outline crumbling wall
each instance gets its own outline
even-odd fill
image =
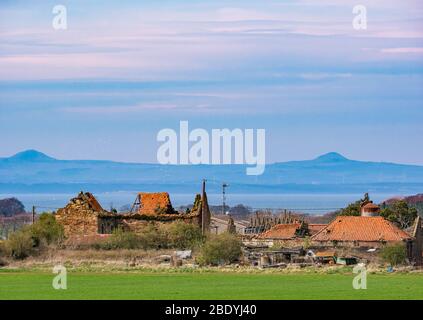
[[[422,218],[421,217],[417,217],[415,222],[413,234],[414,239],[412,243],[412,245],[411,260],[417,265],[423,265],[423,230],[422,221],[421,223]]]
[[[56,216],[57,221],[63,226],[66,237],[89,236],[100,234],[111,234],[115,229],[120,227],[124,230],[139,233],[149,223],[159,224],[170,223],[174,221],[182,221],[186,223],[195,224],[201,228],[201,212],[197,209],[200,205],[197,198],[194,204],[195,210],[185,213],[179,213],[175,211],[171,205],[168,193],[143,193],[147,197],[142,199],[144,205],[138,213],[122,214],[117,214],[108,212],[103,209],[92,194],[80,192],[78,196],[70,200],[66,207],[58,210]],[[157,208],[151,212],[153,207]],[[146,212],[141,214],[140,212]]]
[[[65,235],[67,237],[75,235],[95,235],[98,231],[98,216],[102,213],[101,209],[97,202],[93,203],[91,194],[85,194],[81,192],[76,198],[71,199],[69,203],[63,208],[58,210],[55,216],[57,221],[63,226]]]
[[[128,216],[129,215],[122,216],[122,218],[118,224],[123,230],[138,233],[142,232],[144,227],[151,223],[158,225],[166,224],[177,221],[181,221],[185,223],[192,224],[196,225],[201,227],[200,224],[198,215],[190,214],[179,214],[177,215],[164,215],[152,217],[136,215]]]

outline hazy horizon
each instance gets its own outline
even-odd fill
[[[256,2],[251,0],[221,0],[196,2],[180,0],[162,2],[125,0],[114,3],[99,1],[66,0],[61,2],[67,9],[67,30],[52,29],[52,9],[58,2],[49,0],[43,2],[1,1],[0,6],[0,156],[10,155],[26,149],[36,149],[60,159],[92,159],[142,163],[156,163],[157,133],[164,128],[178,129],[180,120],[188,120],[191,129],[266,128],[266,162],[271,163],[299,159],[309,159],[334,150],[351,159],[423,165],[423,149],[419,148],[423,135],[423,31],[423,4],[419,1],[367,0],[359,2],[367,8],[367,30],[353,29],[353,7],[359,3],[349,0],[301,0]]]
[[[21,150],[14,154],[8,155],[0,155],[0,159],[10,158],[18,155],[30,152],[31,153],[38,153],[54,159],[54,160],[65,161],[108,161],[125,163],[132,164],[158,164],[155,162],[135,162],[115,161],[108,159],[89,159],[85,158],[77,159],[64,159],[55,157],[54,155],[48,154],[40,150],[32,149],[28,149],[26,150]],[[315,157],[308,159],[290,159],[283,162],[306,161],[316,160],[319,158],[327,156],[334,156],[342,158],[345,158],[345,160],[348,160],[364,162],[373,162],[365,159],[351,159],[336,151],[329,152],[317,155]],[[383,160],[379,162],[397,164],[404,164],[402,163],[397,163]],[[269,162],[266,164],[273,164],[280,163],[283,161],[276,161],[271,163]],[[199,164],[202,165],[214,165],[212,164]],[[223,164],[214,164],[218,166]]]

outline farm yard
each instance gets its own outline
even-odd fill
[[[423,234],[421,220],[417,213],[406,208],[411,217],[402,221],[404,229],[384,218],[380,207],[365,198],[349,206],[355,210],[354,214],[338,215],[327,224],[307,222],[300,216],[287,212],[277,215],[257,212],[246,222],[237,222],[230,216],[225,219],[211,216],[203,181],[201,194],[195,196],[192,208],[178,212],[172,207],[168,193],[138,193],[132,210],[123,214],[104,210],[92,194],[81,192],[64,207],[53,213],[42,213],[0,242],[0,299],[69,300],[110,299],[151,300],[232,300],[236,299],[257,300],[318,300],[423,299],[422,238]],[[62,287],[57,285],[59,277]]]

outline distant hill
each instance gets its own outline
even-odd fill
[[[9,217],[17,215],[26,213],[24,205],[17,199],[15,198],[9,198],[5,199],[1,199],[0,202],[0,218],[1,216],[5,217]]]
[[[396,197],[388,199],[389,200],[384,201],[385,204],[389,205],[399,200],[405,201],[410,207],[413,207],[417,209],[421,217],[422,216],[423,218],[423,192],[422,194],[418,194],[410,196],[402,197]]]
[[[268,164],[262,176],[246,176],[245,171],[246,165],[166,165],[142,163],[125,163],[109,161],[87,160],[58,160],[35,150],[27,150],[7,158],[0,158],[0,192],[74,192],[84,188],[96,191],[138,190],[149,189],[188,192],[196,191],[202,178],[207,178],[209,190],[220,192],[221,181],[231,184],[231,192],[271,193],[276,192],[301,192],[305,193],[320,192],[382,192],[404,194],[423,192],[423,166],[407,165],[383,162],[371,162],[352,160],[334,152],[328,153],[311,160],[293,161]]]

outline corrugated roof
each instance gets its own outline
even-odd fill
[[[301,228],[301,223],[294,223],[290,224],[279,224],[274,226],[270,229],[264,232],[258,236],[258,238],[267,239],[273,239],[286,240],[295,238],[297,230]]]
[[[412,239],[410,235],[382,217],[348,216],[339,216],[328,225],[328,226],[310,238],[315,241],[400,241],[408,239]]]

